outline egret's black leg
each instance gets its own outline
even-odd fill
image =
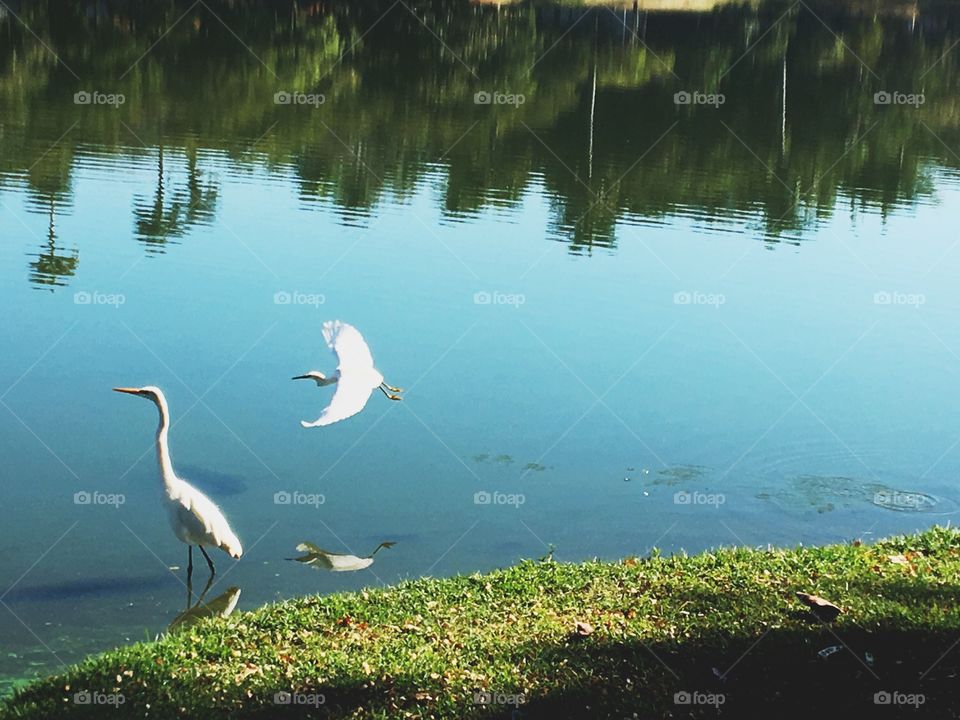
[[[403,392],[403,388],[395,387],[391,386],[384,381],[384,382],[380,383],[387,388],[386,389],[394,393],[396,393]]]
[[[192,545],[188,545],[188,558],[187,579],[188,601],[187,607],[189,608],[192,602],[192,573],[193,569],[192,554]]]
[[[202,545],[197,545],[203,554],[207,562],[211,575],[211,580],[215,573],[215,569],[214,564]]]

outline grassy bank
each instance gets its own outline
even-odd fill
[[[0,712],[1,717],[423,717],[622,718],[699,717],[746,717],[957,717],[960,713],[960,612],[960,532],[939,528],[870,545],[855,544],[792,550],[723,550],[703,555],[574,564],[532,561],[486,575],[412,581],[387,589],[323,597],[307,597],[200,624],[178,634],[112,651],[19,691]],[[795,591],[818,593],[845,610],[831,625],[813,618],[795,596]],[[120,711],[74,702],[74,693],[86,691],[123,695]],[[675,693],[691,692],[692,704],[676,704]],[[281,692],[297,693],[290,704],[274,702]],[[889,692],[890,705],[876,705],[874,695]],[[840,648],[824,657],[817,653],[830,645]]]

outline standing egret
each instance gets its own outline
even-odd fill
[[[295,546],[297,550],[306,554],[296,558],[286,558],[292,560],[309,565],[317,569],[327,569],[335,572],[354,571],[366,568],[373,564],[375,555],[380,549],[393,547],[396,543],[391,541],[386,541],[379,544],[369,556],[361,557],[349,554],[333,553],[322,549],[310,542],[303,542]]]
[[[170,523],[178,539],[188,545],[188,594],[190,589],[193,568],[192,555],[192,546],[197,545],[207,561],[211,575],[208,587],[215,574],[215,566],[203,546],[219,547],[237,560],[242,556],[242,546],[220,509],[203,493],[175,474],[171,460],[168,445],[168,433],[170,425],[168,405],[161,390],[153,385],[140,388],[119,387],[113,390],[152,400],[159,412],[160,420],[156,435],[156,448],[161,478],[165,492],[164,502],[168,511]]]
[[[375,368],[369,347],[358,330],[349,324],[337,320],[324,322],[322,331],[326,343],[338,360],[338,367],[330,377],[318,371],[310,371],[293,379],[313,379],[319,387],[337,383],[337,388],[328,406],[323,409],[319,418],[313,422],[301,421],[301,425],[306,428],[329,425],[359,413],[364,407],[373,391],[379,389],[391,400],[402,400],[396,393],[402,392],[401,388],[392,387],[384,382],[384,378]]]

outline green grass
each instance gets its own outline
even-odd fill
[[[61,718],[112,717],[510,717],[514,707],[475,705],[475,691],[525,696],[516,717],[650,718],[718,716],[714,705],[675,705],[674,694],[681,691],[723,694],[723,717],[958,717],[960,709],[960,609],[960,531],[938,528],[869,545],[856,544],[786,550],[726,549],[704,554],[576,564],[531,561],[489,574],[407,582],[394,587],[339,595],[306,597],[202,623],[177,635],[114,650],[19,690],[0,711],[0,717]],[[845,612],[829,627],[810,617],[793,595],[798,590],[819,594],[841,606]],[[73,702],[73,693],[84,690],[123,694],[125,703],[119,712]],[[317,708],[274,704],[275,692],[322,693],[325,703]],[[875,706],[874,692],[923,693],[923,706]],[[595,628],[587,637],[575,634],[577,620]],[[834,644],[842,648],[823,660],[817,652]]]

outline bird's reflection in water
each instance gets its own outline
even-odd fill
[[[360,557],[350,554],[333,553],[322,549],[310,542],[303,542],[297,545],[296,549],[307,554],[294,558],[287,558],[310,566],[316,569],[324,569],[336,572],[354,571],[366,568],[373,564],[375,554],[382,548],[389,548],[395,545],[395,542],[386,541],[379,544],[375,550],[368,556]]]
[[[202,619],[210,617],[227,617],[234,611],[237,605],[241,591],[238,586],[231,586],[225,591],[208,602],[203,604],[204,597],[211,584],[208,580],[207,585],[194,604],[190,604],[190,596],[188,596],[187,609],[177,615],[168,627],[167,632],[172,633],[191,626]]]

